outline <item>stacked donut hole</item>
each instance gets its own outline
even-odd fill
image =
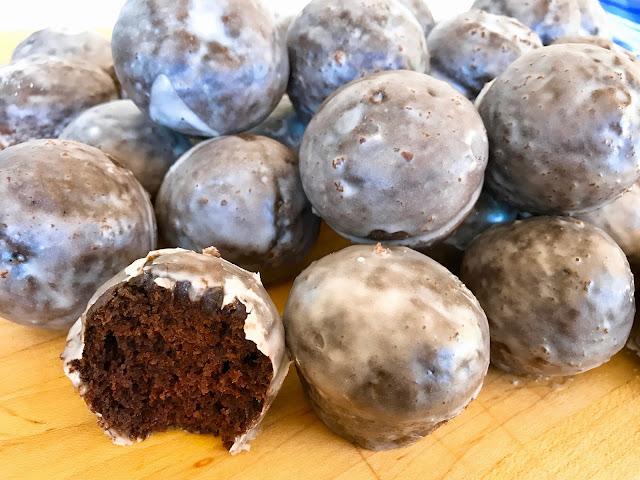
[[[640,268],[640,65],[636,56],[611,42],[605,13],[596,0],[477,0],[470,11],[436,24],[424,0],[312,0],[297,16],[278,23],[265,4],[254,0],[127,0],[110,41],[90,32],[39,31],[17,47],[13,61],[0,68],[0,317],[40,328],[71,329],[63,357],[65,372],[113,442],[126,444],[171,427],[219,435],[232,454],[247,449],[293,361],[310,405],[331,431],[367,449],[388,449],[410,445],[461,413],[480,391],[490,363],[506,372],[534,378],[575,375],[600,366],[627,345],[640,351],[640,332],[631,334],[635,311],[633,272]],[[311,263],[322,220],[352,245]],[[282,319],[263,287],[295,278]]]

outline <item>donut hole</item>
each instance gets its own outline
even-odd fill
[[[237,437],[247,431],[258,418],[263,408],[273,373],[271,361],[257,349],[257,345],[245,338],[244,325],[247,313],[244,305],[237,301],[222,307],[223,294],[221,289],[211,289],[199,300],[190,300],[188,283],[179,283],[173,291],[158,286],[150,276],[143,275],[120,285],[113,290],[107,301],[94,306],[87,312],[83,358],[71,362],[71,368],[78,372],[83,383],[84,397],[90,409],[101,416],[98,421],[102,428],[117,432],[127,439],[142,439],[154,432],[177,428],[191,432],[210,433],[221,437],[225,447],[229,449]]]

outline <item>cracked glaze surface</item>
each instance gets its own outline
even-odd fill
[[[427,39],[431,60],[431,75],[449,83],[470,99],[474,99],[485,85],[499,75],[515,60],[524,54],[543,46],[540,38],[532,30],[513,18],[490,14],[481,10],[473,10],[439,23],[432,31]]]
[[[565,36],[579,34],[581,29],[582,14],[577,0],[530,0],[526,1],[518,0],[476,0],[471,8],[484,10],[492,14],[503,15],[515,18],[530,28],[539,35],[544,44],[548,45],[558,38]]]
[[[615,242],[601,230],[582,221],[553,217],[539,217],[494,227],[477,238],[465,253],[460,277],[476,296],[488,316],[491,334],[491,360],[493,364],[511,373],[539,377],[565,376],[581,373],[605,363],[624,346],[631,328],[635,310],[633,277],[625,255]]]
[[[99,105],[85,111],[72,121],[60,134],[60,138],[79,141],[97,148],[112,156],[121,165],[131,170],[143,186],[152,196],[156,194],[168,169],[177,159],[191,147],[189,139],[182,135],[152,121],[145,115],[129,100],[120,100]]]
[[[68,123],[81,112],[95,105],[117,99],[119,95],[113,80],[101,69],[93,64],[77,59],[67,59],[38,55],[34,55],[27,58],[15,60],[8,64],[0,66],[0,149],[38,138],[56,138]]]
[[[587,44],[564,44],[538,49],[516,60],[489,88],[480,103],[479,110],[487,129],[490,143],[490,157],[486,179],[488,186],[495,194],[523,211],[548,214],[579,213],[596,209],[612,201],[633,185],[640,174],[640,68],[625,55]]]
[[[156,246],[156,228],[154,214],[148,195],[128,170],[119,166],[99,150],[73,141],[51,140],[36,140],[5,149],[0,154],[0,316],[24,325],[56,329],[68,328],[80,315],[89,299],[100,285],[133,260],[145,254]]]
[[[324,100],[340,87],[359,77],[379,71],[407,69],[425,73],[429,68],[429,57],[423,32],[415,17],[398,0],[314,0],[308,5],[289,27],[287,41],[291,63],[291,76],[288,90],[290,98],[303,120],[308,122]]]
[[[188,282],[189,299],[196,301],[213,289],[221,288],[223,292],[222,306],[238,301],[245,305],[247,313],[244,328],[246,339],[255,343],[259,350],[272,361],[273,376],[261,414],[242,436],[237,437],[229,453],[236,454],[249,448],[248,442],[258,434],[261,422],[280,389],[288,371],[290,363],[289,355],[286,350],[283,324],[276,307],[260,282],[259,277],[236,266],[213,254],[208,254],[209,248],[202,254],[180,249],[164,249],[150,252],[146,257],[134,262],[99,288],[80,317],[70,330],[62,357],[65,372],[80,395],[84,395],[83,383],[78,372],[71,368],[71,363],[82,358],[84,347],[84,329],[87,315],[110,298],[110,293],[118,286],[140,275],[150,275],[158,286],[171,290],[175,290],[178,283]],[[104,432],[118,445],[131,444],[133,440],[144,440],[127,438],[110,428]]]
[[[374,74],[350,83],[330,97],[309,124],[304,136],[300,154],[301,175],[305,191],[318,214],[340,234],[357,242],[383,242],[391,245],[426,246],[449,234],[467,215],[480,195],[487,158],[488,145],[484,126],[473,105],[449,85],[426,75],[408,71],[397,71]]]
[[[182,157],[169,171],[158,195],[156,206],[161,235],[169,245],[198,250],[214,245],[223,256],[249,270],[260,272],[266,282],[272,283],[290,275],[290,270],[300,263],[316,242],[320,220],[313,213],[301,185],[297,158],[293,152],[277,141],[264,137],[249,135],[238,135],[218,138],[201,143]]]
[[[285,308],[284,319],[288,345],[301,378],[304,390],[317,414],[333,431],[366,448],[385,449],[410,445],[460,413],[477,394],[482,384],[489,362],[489,334],[487,320],[477,301],[466,287],[446,269],[424,255],[404,247],[386,249],[379,246],[352,246],[327,256],[308,267],[295,281]]]
[[[285,91],[289,73],[288,60],[283,34],[277,27],[270,13],[256,0],[129,0],[124,6],[114,29],[112,42],[115,66],[123,87],[131,99],[156,122],[186,134],[211,137],[248,130],[263,121],[277,105]]]

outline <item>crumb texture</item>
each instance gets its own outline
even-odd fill
[[[245,338],[244,325],[247,313],[244,305],[239,301],[223,306],[223,289],[213,288],[195,302],[189,299],[187,282],[179,282],[173,290],[158,287],[150,275],[142,275],[117,286],[88,312],[86,317],[85,344],[82,358],[71,363],[71,368],[78,371],[84,386],[83,396],[90,409],[98,415],[100,425],[112,436],[120,436],[130,440],[146,438],[153,432],[174,428],[220,436],[226,448],[231,448],[235,439],[247,431],[260,416],[273,375],[273,368],[270,359],[260,352],[255,344]]]

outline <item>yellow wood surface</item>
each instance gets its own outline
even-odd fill
[[[479,397],[461,415],[412,447],[384,452],[373,452],[360,449],[330,433],[308,408],[293,368],[282,390],[263,424],[263,431],[253,443],[250,452],[231,457],[216,437],[173,431],[155,435],[145,441],[126,448],[113,445],[100,429],[64,374],[59,356],[64,346],[64,334],[22,328],[0,319],[0,480],[27,479],[121,479],[285,480],[499,479],[640,479],[640,361],[625,350],[600,368],[564,381],[527,381],[491,369]],[[317,257],[348,244],[324,226],[315,253]],[[26,33],[0,34],[0,63],[6,62],[13,47]],[[289,284],[269,290],[281,312],[286,300]]]

